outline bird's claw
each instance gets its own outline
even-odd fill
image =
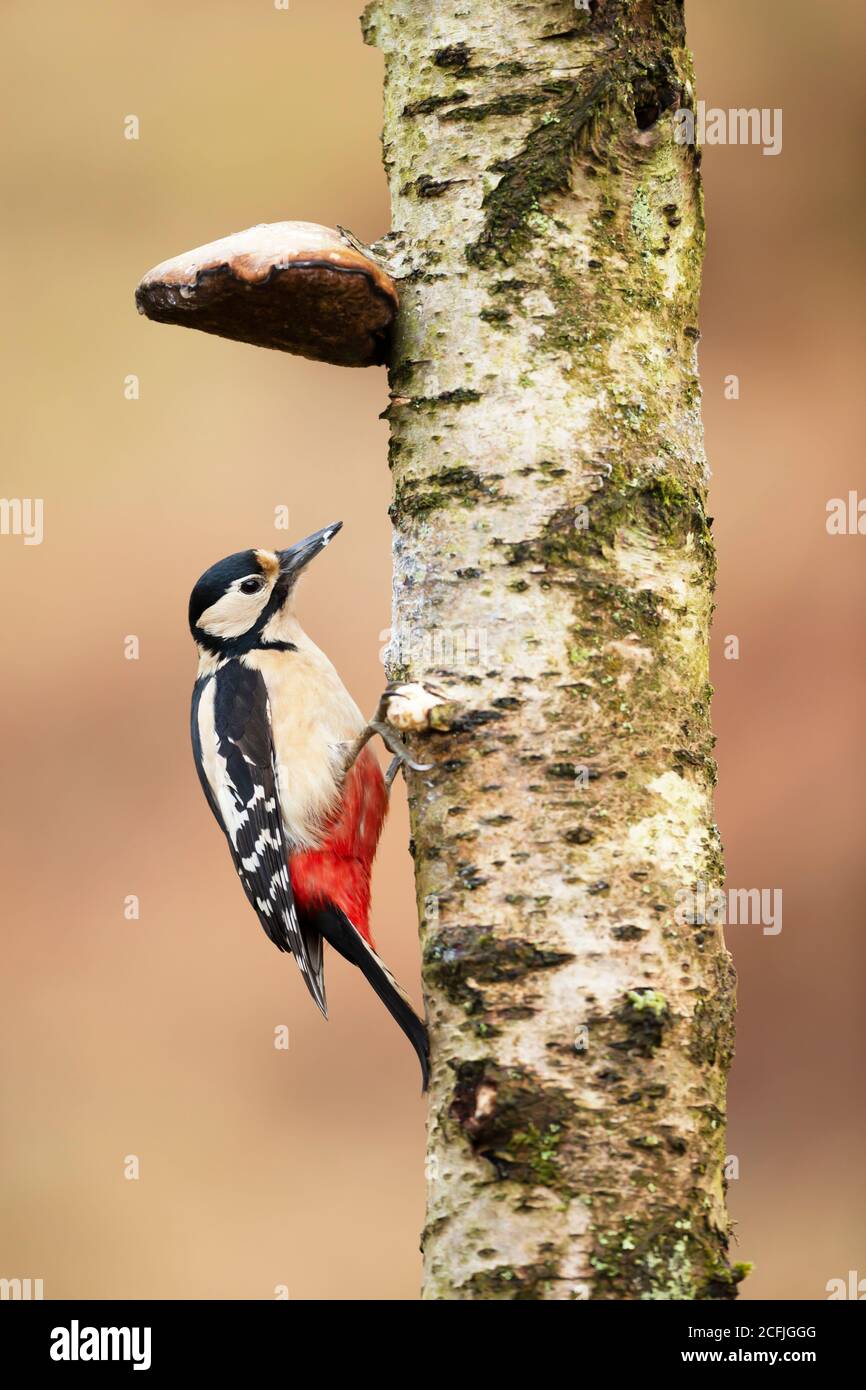
[[[416,772],[430,771],[434,764],[422,764],[415,761],[409,750],[389,726],[380,719],[372,720],[369,727],[381,737],[385,745],[398,761],[405,766]]]

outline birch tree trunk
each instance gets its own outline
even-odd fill
[[[730,1265],[723,1185],[725,1082],[732,1049],[733,969],[719,929],[682,910],[686,892],[722,884],[721,850],[713,821],[708,637],[714,577],[696,359],[703,224],[698,152],[675,139],[675,111],[695,106],[681,0],[373,0],[364,17],[365,38],[385,54],[384,156],[393,202],[393,230],[380,245],[398,275],[402,306],[390,378],[394,545],[392,677],[436,683],[452,702],[437,731],[415,745],[434,771],[410,778],[410,807],[434,1066],[430,1114],[424,1296],[431,1299],[730,1299],[744,1270]]]

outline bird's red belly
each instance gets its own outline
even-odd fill
[[[300,909],[315,909],[330,903],[339,907],[369,943],[373,944],[369,923],[371,889],[370,880],[372,864],[388,805],[388,796],[381,770],[371,750],[365,747],[346,776],[340,802],[329,822],[321,847],[293,854],[288,858],[294,896]]]

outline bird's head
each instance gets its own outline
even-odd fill
[[[235,553],[213,565],[200,577],[191,594],[189,606],[189,622],[192,635],[200,647],[215,654],[242,651],[259,644],[269,623],[288,605],[299,575],[341,528],[342,522],[336,522],[310,535],[288,549],[275,551],[252,549]]]

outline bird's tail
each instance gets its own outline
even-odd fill
[[[412,1045],[418,1057],[422,1073],[422,1091],[427,1091],[429,1076],[429,1042],[425,1023],[418,1015],[407,995],[383,962],[341,909],[328,905],[309,915],[310,922],[339,954],[359,968]]]

